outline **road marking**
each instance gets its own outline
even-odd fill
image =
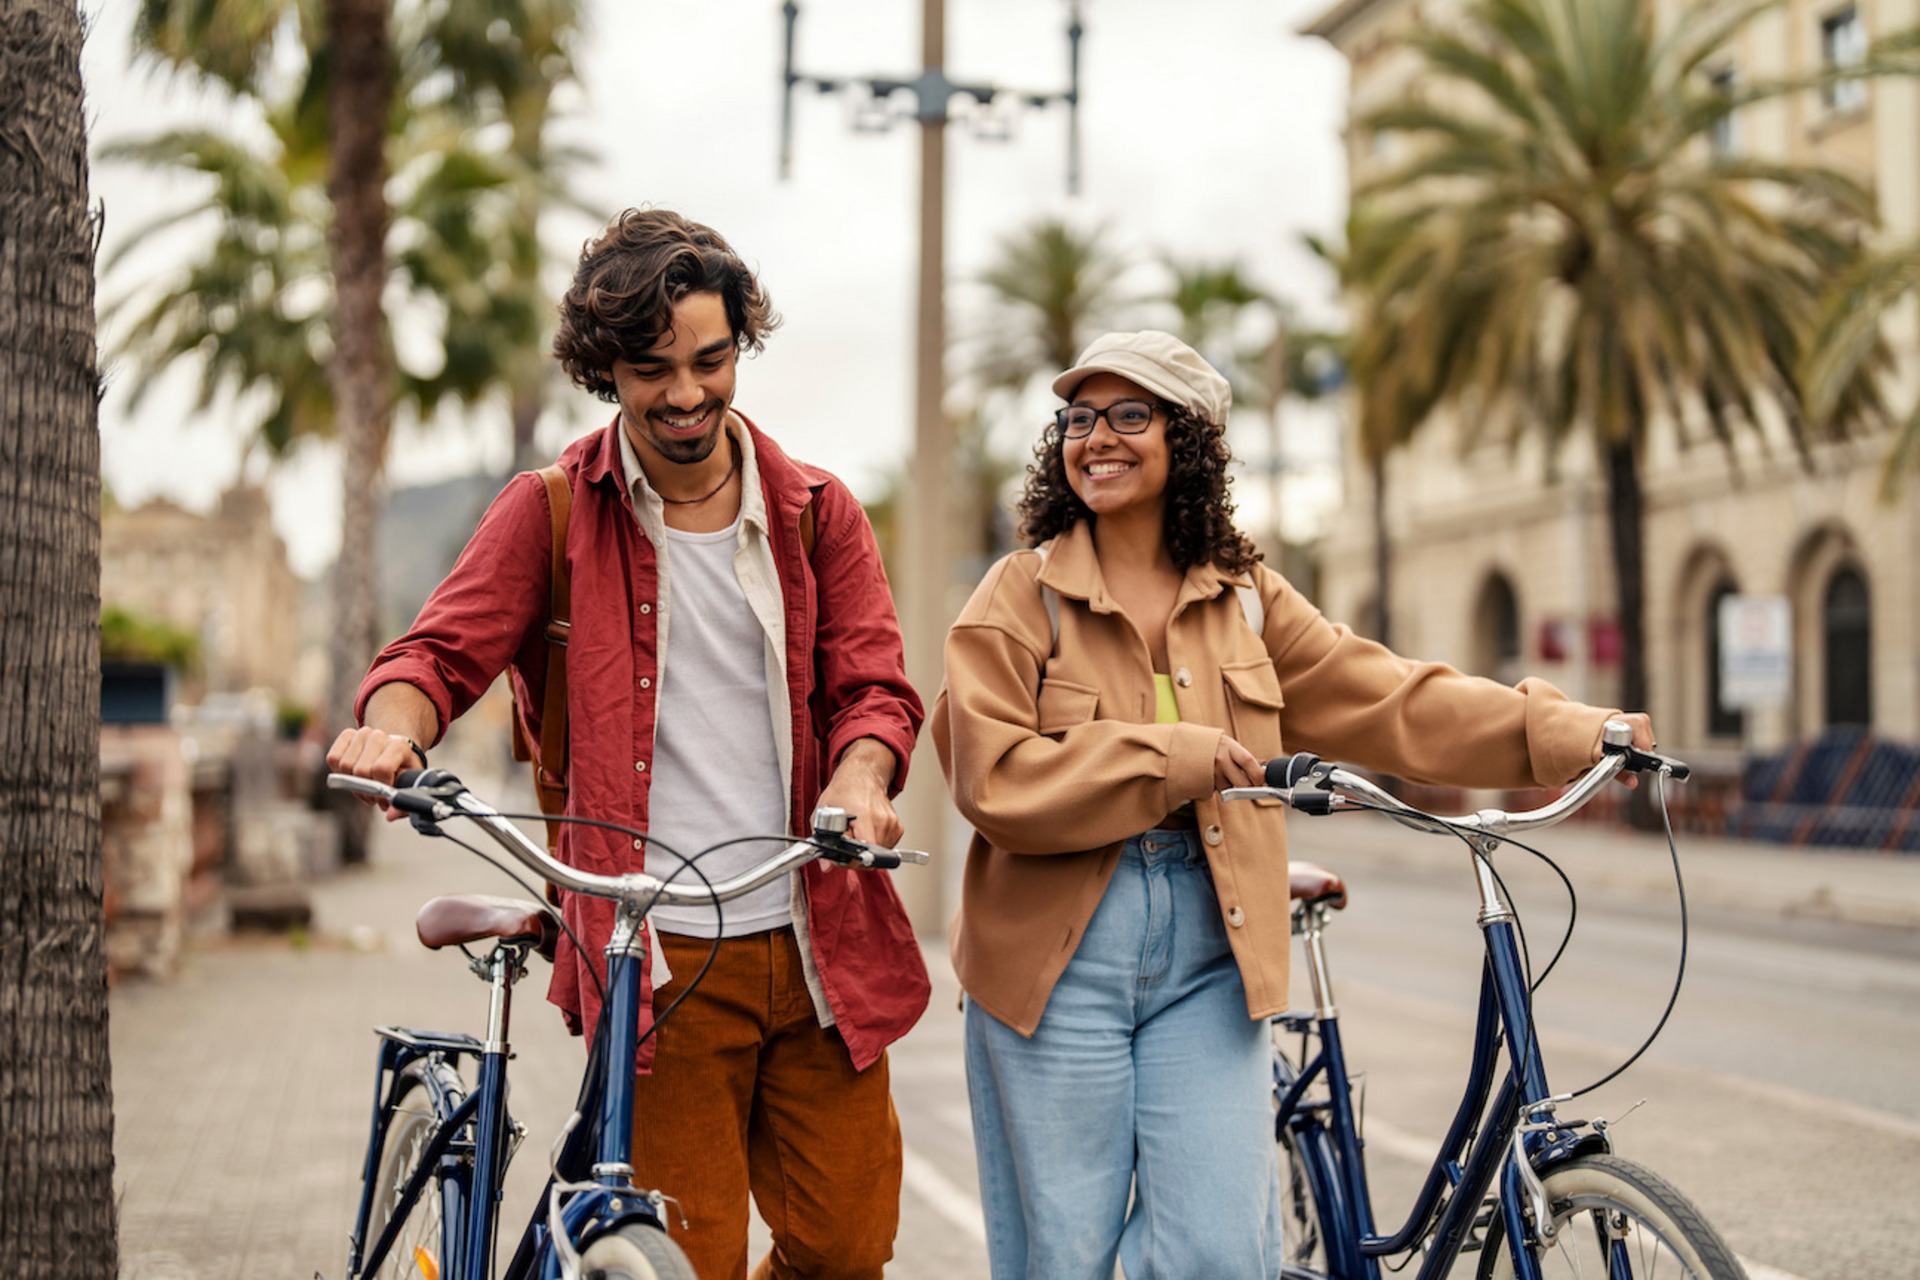
[[[983,1211],[978,1200],[946,1177],[928,1161],[909,1148],[903,1148],[903,1180],[905,1185],[930,1207],[983,1245],[986,1239]],[[1777,1280],[1774,1276],[1755,1280]]]
[[[1365,1123],[1365,1145],[1370,1150],[1377,1150],[1420,1166],[1430,1166],[1439,1145],[1438,1140],[1421,1138],[1378,1117],[1371,1117]],[[1735,1255],[1751,1280],[1804,1280],[1797,1274],[1754,1260],[1743,1255]]]
[[[1736,1254],[1736,1258],[1747,1273],[1748,1280],[1803,1280],[1798,1275],[1751,1259],[1743,1255]]]

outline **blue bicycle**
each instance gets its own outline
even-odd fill
[[[828,807],[815,811],[810,839],[767,838],[782,847],[759,866],[716,884],[669,884],[643,873],[604,877],[563,865],[444,770],[403,772],[396,788],[348,775],[330,774],[328,786],[378,798],[407,814],[423,834],[453,838],[445,827],[456,819],[469,820],[522,864],[553,885],[618,903],[602,1006],[576,1105],[556,1153],[549,1181],[501,1277],[513,1280],[697,1280],[685,1255],[667,1236],[665,1196],[635,1185],[630,1159],[645,914],[657,903],[703,905],[737,898],[816,858],[868,869],[927,862],[926,854],[868,845],[848,837],[848,814]],[[544,904],[529,900],[463,895],[433,899],[418,914],[417,933],[429,949],[458,944],[491,991],[485,1040],[459,1033],[379,1026],[378,1065],[361,1200],[349,1244],[347,1280],[490,1280],[493,1268],[500,1189],[507,1165],[526,1131],[507,1114],[508,1029],[512,990],[532,952],[551,958],[562,924]]]
[[[1463,1254],[1478,1254],[1473,1273],[1480,1278],[1604,1277],[1608,1280],[1690,1277],[1694,1280],[1746,1280],[1737,1258],[1691,1203],[1660,1176],[1612,1154],[1605,1120],[1560,1119],[1556,1109],[1605,1080],[1574,1093],[1552,1093],[1532,1014],[1532,987],[1516,920],[1489,859],[1496,847],[1522,832],[1551,826],[1578,810],[1623,768],[1651,776],[1658,790],[1689,772],[1681,762],[1633,748],[1629,727],[1615,720],[1605,728],[1603,759],[1548,806],[1519,814],[1495,810],[1448,818],[1413,808],[1360,775],[1305,754],[1269,763],[1266,787],[1229,789],[1225,798],[1278,798],[1313,816],[1358,809],[1377,811],[1418,830],[1457,836],[1472,849],[1486,957],[1469,1078],[1458,1109],[1403,1226],[1389,1236],[1375,1230],[1358,1117],[1327,968],[1324,934],[1333,912],[1345,906],[1346,888],[1335,873],[1300,863],[1293,867],[1294,933],[1302,939],[1315,1008],[1283,1015],[1275,1025],[1298,1037],[1297,1053],[1275,1048],[1276,1135],[1282,1151],[1287,1280],[1380,1280],[1383,1260],[1422,1250],[1418,1280],[1447,1276]]]

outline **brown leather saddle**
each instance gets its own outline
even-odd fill
[[[1334,909],[1343,908],[1347,902],[1347,890],[1339,874],[1314,864],[1295,861],[1289,865],[1291,899],[1310,903],[1323,903]]]
[[[421,907],[416,918],[416,930],[421,943],[431,950],[493,938],[530,945],[551,963],[559,934],[559,920],[553,911],[533,900],[482,895],[450,895],[433,898]]]

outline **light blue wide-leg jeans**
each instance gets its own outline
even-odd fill
[[[993,1280],[1111,1280],[1117,1256],[1129,1280],[1256,1280],[1279,1272],[1277,1173],[1272,1133],[1270,1040],[1266,1021],[1251,1019],[1200,844],[1193,832],[1152,830],[1127,842],[1112,880],[1031,1039],[1024,1038],[969,1001],[965,1012],[967,1076]]]

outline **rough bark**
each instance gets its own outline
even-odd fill
[[[0,0],[0,1189],[0,1274],[15,1280],[113,1276],[117,1269],[99,789],[99,465],[92,228],[89,222],[87,152],[79,65],[83,28],[73,0]]]
[[[336,571],[333,630],[330,640],[329,730],[351,726],[353,694],[374,653],[377,627],[377,522],[383,504],[385,459],[394,401],[394,377],[382,300],[388,273],[385,241],[388,225],[385,142],[394,86],[386,0],[325,0],[325,21],[331,69],[329,193],[333,208],[331,239],[336,311],[333,353],[329,369],[343,454],[342,542]],[[357,855],[367,823],[348,819],[346,856]]]
[[[1645,606],[1644,502],[1635,451],[1631,443],[1610,443],[1603,446],[1606,475],[1610,544],[1618,596],[1618,619],[1621,647],[1620,705],[1628,711],[1647,710],[1648,700],[1645,634]]]
[[[1374,523],[1374,545],[1376,598],[1374,639],[1384,646],[1391,647],[1390,606],[1391,572],[1391,541],[1387,510],[1387,462],[1383,458],[1370,461],[1372,485],[1372,512]]]

